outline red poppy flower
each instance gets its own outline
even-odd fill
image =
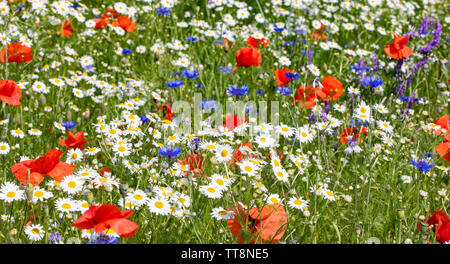
[[[92,20],[96,23],[95,28],[96,29],[101,29],[106,28],[109,22],[109,18],[95,18]]]
[[[233,114],[226,114],[225,116],[225,120],[223,126],[223,127],[228,129],[229,131],[233,131],[236,127],[245,124],[249,123],[248,122],[245,118],[236,116]]]
[[[287,219],[286,213],[282,205],[278,204],[274,205],[269,205],[263,206],[260,210],[256,207],[251,208],[248,214],[245,209],[239,204],[228,209],[229,211],[232,210],[235,214],[235,218],[227,220],[228,227],[233,235],[237,240],[237,242],[241,244],[246,243],[252,244],[257,243],[276,243],[281,239],[284,234],[286,229]]]
[[[436,151],[442,158],[448,162],[450,162],[450,133],[448,133],[442,144],[438,145],[435,147]]]
[[[425,220],[429,225],[433,225],[433,229],[436,233],[436,239],[439,243],[443,244],[450,241],[450,219],[448,215],[443,211],[439,209],[435,211],[431,217]],[[420,230],[421,223],[419,222],[416,229]]]
[[[59,142],[61,146],[67,146],[68,148],[69,149],[74,148],[72,149],[78,148],[82,150],[87,149],[82,145],[87,142],[87,140],[83,140],[84,138],[84,132],[79,132],[74,135],[72,132],[68,131],[68,138],[64,140],[65,139],[60,139]]]
[[[91,206],[88,210],[83,213],[83,215],[73,222],[72,225],[80,229],[89,229],[93,228],[96,233],[100,233],[107,229],[111,229],[122,237],[127,238],[132,237],[135,233],[139,227],[137,224],[127,219],[132,215],[133,211],[131,210],[121,211],[116,205],[108,204],[103,204],[100,206]]]
[[[361,132],[366,136],[368,136],[367,128],[365,128],[364,126],[360,128],[350,128],[344,129],[340,138],[340,142],[343,143],[348,144],[348,137],[351,136],[352,136],[352,138],[356,140],[359,139],[360,134]]]
[[[61,35],[65,37],[67,36],[70,37],[72,36],[74,31],[71,27],[71,25],[72,21],[67,21],[67,20],[65,21],[63,26],[60,27],[62,27],[61,31]]]
[[[251,36],[244,42],[248,45],[254,48],[262,48],[266,47],[269,43],[269,41],[268,39],[260,38],[262,39],[257,39]]]
[[[234,67],[234,71],[236,71],[238,67],[243,67],[256,66],[258,67],[262,60],[262,57],[258,50],[252,47],[245,47],[243,48],[242,48],[236,52],[236,60],[237,64],[235,68]]]
[[[25,185],[27,184],[27,175],[28,169],[30,172],[30,182],[33,186],[37,186],[44,180],[44,175],[52,178],[57,181],[62,181],[64,177],[73,173],[75,166],[64,162],[59,161],[64,151],[54,149],[50,149],[45,155],[33,160],[29,160],[23,161],[14,165],[10,167],[11,171],[20,182]]]
[[[286,85],[290,82],[292,78],[290,78],[286,77],[286,73],[291,73],[295,74],[296,72],[287,68],[283,68],[285,69],[277,69],[275,72],[275,74],[277,86],[281,86],[282,87]]]
[[[330,76],[326,76],[322,81],[322,88],[317,90],[317,93],[320,98],[325,101],[333,100],[334,101],[338,100],[339,98],[343,93],[343,88],[342,84],[339,80],[335,78]]]
[[[241,150],[243,148],[250,150],[252,149],[252,145],[251,142],[246,142],[244,143],[240,143],[242,144],[238,145],[237,149],[234,153],[232,158],[231,159],[228,163],[229,165],[234,167],[237,162],[239,162],[249,156],[251,156],[249,155],[244,155]],[[256,155],[251,155],[253,157],[256,157]]]
[[[7,104],[11,105],[20,106],[21,104],[19,101],[22,95],[22,93],[21,89],[14,81],[10,80],[3,80],[1,81],[0,82],[0,100]]]
[[[303,87],[303,86],[299,88],[298,88],[295,96],[292,102],[293,103],[299,102],[302,108],[310,109],[316,105],[316,100],[318,96],[316,93],[317,93],[313,87],[314,86],[309,86]]]
[[[3,63],[7,62],[6,61],[6,56],[8,59],[8,63],[16,62],[18,63],[31,61],[33,58],[32,52],[31,48],[24,45],[23,46],[21,42],[10,43],[7,47],[3,47],[3,48],[0,53],[0,61]]]
[[[189,171],[193,173],[194,176],[193,177],[195,178],[203,174],[202,165],[204,160],[201,156],[200,154],[192,154],[186,156],[186,160],[185,161],[179,160],[177,160],[178,163],[182,165],[189,165]],[[187,171],[186,171],[182,173],[185,178],[187,175]]]
[[[394,35],[393,43],[389,44],[390,45],[385,46],[384,50],[388,56],[394,59],[402,59],[407,57],[411,55],[412,51],[409,47],[405,46],[408,42],[410,37],[406,36],[398,36]]]
[[[312,33],[312,35],[313,39],[314,37],[314,41],[317,41],[318,38],[321,38],[322,40],[326,40],[327,38],[326,34],[322,33],[324,32],[318,33],[320,32],[316,32]]]
[[[120,13],[118,12],[114,9],[107,9],[103,15],[102,18],[116,18],[120,16]]]
[[[450,132],[449,130],[450,130],[449,122],[450,116],[447,114],[442,116],[435,121],[433,123],[440,126],[441,127],[439,130],[435,130],[434,133],[434,134],[439,135],[443,134],[442,128],[446,130],[446,133]]]
[[[100,176],[104,176],[106,173],[106,175],[110,175],[111,173],[111,171],[109,167],[102,167],[100,171],[99,172]]]
[[[166,104],[161,107],[161,111],[164,113],[166,110],[166,115],[165,113],[164,119],[168,120],[172,120],[174,115],[172,111],[170,106],[167,104]]]
[[[115,27],[119,26],[120,27],[126,31],[130,33],[135,31],[136,27],[136,23],[132,23],[132,20],[126,16],[119,16],[117,19],[112,22],[112,26]]]

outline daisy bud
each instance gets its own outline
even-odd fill
[[[112,192],[112,188],[113,189],[111,184],[107,183],[104,185],[105,190],[108,192]]]
[[[38,99],[40,105],[43,106],[47,105],[46,104],[46,98],[44,94],[40,94],[39,99],[39,101]]]
[[[90,116],[90,109],[89,108],[82,114],[85,119],[88,120]]]

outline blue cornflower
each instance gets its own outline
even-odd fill
[[[424,159],[416,161],[413,159],[411,159],[411,164],[416,167],[416,169],[423,173],[423,174],[427,174],[431,169],[434,165],[434,163],[428,163],[429,158],[425,158],[427,159]]]
[[[350,69],[355,71],[358,72],[369,71],[370,68],[369,67],[361,66],[357,64],[353,65],[352,66],[351,64]]]
[[[148,115],[141,115],[143,116],[139,116],[142,122],[145,123],[149,121],[150,119],[146,116]]]
[[[169,8],[159,7],[161,8],[158,8],[156,9],[157,13],[157,15],[169,16],[169,15],[171,11]]]
[[[172,88],[174,89],[179,87],[182,86],[184,85],[182,84],[184,84],[182,80],[176,80],[168,82],[166,84],[167,87]]]
[[[285,75],[286,77],[292,79],[292,78],[294,79],[298,79],[300,75],[299,73],[286,72]]]
[[[62,243],[61,239],[61,235],[57,232],[56,232],[49,234],[50,243],[53,244],[60,244]]]
[[[304,29],[298,28],[297,27],[294,31],[298,34],[300,35],[304,35],[304,37],[307,33]]]
[[[220,72],[222,72],[226,74],[228,74],[232,72],[233,72],[233,68],[232,67],[224,66],[219,66],[219,68],[218,68]]]
[[[212,43],[222,45],[226,42],[225,41],[224,39],[217,39],[219,40],[214,40],[214,42]]]
[[[216,110],[218,109],[217,104],[218,103],[214,100],[210,99],[204,99],[206,100],[202,100],[201,105],[202,109],[208,110],[212,109]]]
[[[99,234],[95,233],[91,235],[90,239],[86,241],[86,244],[115,244],[117,243],[119,239],[116,237],[111,237],[103,234]]]
[[[289,87],[284,87],[278,86],[276,89],[276,91],[280,93],[282,95],[287,96],[291,94],[291,89],[287,88]]]
[[[249,89],[250,88],[242,84],[241,88],[238,88],[236,84],[234,84],[227,87],[227,90],[229,93],[230,94],[237,97],[241,97],[242,95],[246,95],[248,93]]]
[[[66,121],[68,122],[64,122],[60,124],[67,130],[69,130],[73,128],[77,125],[77,123],[73,121]]]
[[[384,83],[383,82],[382,78],[377,77],[373,76],[366,76],[361,79],[361,83],[365,86],[372,86],[370,87],[375,88],[380,86]]]
[[[186,39],[186,41],[191,42],[196,42],[200,39],[198,37],[192,36],[188,36]]]
[[[122,50],[122,54],[131,54],[132,52],[130,49],[126,48]]]
[[[182,76],[187,78],[190,79],[194,79],[199,77],[199,76],[198,72],[194,69],[185,69],[183,70],[182,70],[181,74]]]
[[[188,145],[186,146],[191,150],[197,151],[199,147],[200,143],[200,138],[196,137],[195,137],[190,141],[192,142]]]
[[[274,25],[273,23],[274,29],[273,27],[274,31],[279,32],[281,32],[285,29],[283,28],[276,27],[278,26],[274,23]]]
[[[196,88],[203,89],[205,88],[204,85],[197,83],[193,86]]]
[[[261,95],[264,94],[265,91],[261,89],[258,89],[257,91],[257,95]]]
[[[179,156],[180,156],[181,152],[181,148],[175,145],[172,147],[169,146],[165,147],[160,147],[159,154],[165,157],[170,159],[171,158],[175,158]]]
[[[19,5],[16,9],[16,10],[21,11],[22,11],[22,10],[24,7],[24,5]]]
[[[367,126],[367,122],[364,122],[362,125],[361,123],[358,119],[354,120],[353,118],[350,122],[350,127],[360,127],[361,125],[363,126]]]
[[[284,46],[294,46],[295,42],[293,41],[285,41],[283,45]]]
[[[401,101],[408,101],[410,100],[414,102],[420,101],[421,99],[420,97],[414,98],[412,98],[407,96],[403,96],[399,98]]]

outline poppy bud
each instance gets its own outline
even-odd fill
[[[125,197],[127,195],[129,186],[128,187],[128,182],[121,182],[119,186],[119,190],[121,195],[123,196],[121,197]]]
[[[16,127],[20,127],[22,122],[22,117],[21,115],[17,115],[15,119],[15,121]]]
[[[93,194],[91,191],[88,191],[86,194],[86,199],[89,204],[93,204],[94,199]]]
[[[106,106],[103,104],[101,104],[100,111],[100,115],[105,115],[106,111]]]
[[[398,215],[400,218],[404,218],[405,217],[405,213],[404,208],[399,208],[398,211]]]
[[[70,110],[66,112],[66,117],[68,120],[72,120],[72,113]]]
[[[27,183],[26,192],[26,196],[28,201],[31,202],[32,202],[33,195],[34,189],[33,185],[29,183],[28,185]],[[27,181],[29,181],[29,176],[27,176]]]

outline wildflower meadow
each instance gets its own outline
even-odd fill
[[[382,244],[450,244],[450,198],[449,50],[450,6],[447,1],[353,0],[139,0],[104,1],[0,0],[0,244]]]

